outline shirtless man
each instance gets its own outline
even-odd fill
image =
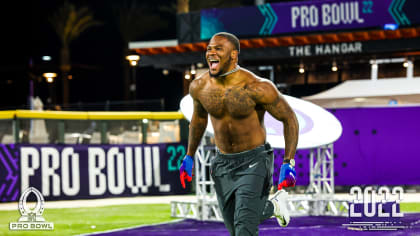
[[[290,219],[285,203],[288,193],[280,189],[284,187],[291,187],[295,185],[294,157],[298,139],[298,122],[293,111],[271,81],[257,76],[251,72],[238,66],[238,56],[240,51],[239,40],[232,34],[222,32],[214,35],[207,46],[206,58],[209,66],[209,71],[193,81],[190,86],[190,94],[193,99],[194,109],[190,127],[187,154],[180,168],[180,177],[182,185],[185,189],[185,180],[191,181],[192,177],[193,158],[207,126],[209,113],[213,127],[216,145],[218,149],[216,156],[211,162],[211,174],[214,181],[219,206],[226,226],[232,236],[258,235],[258,225],[264,220],[274,215],[281,226],[286,227]],[[272,185],[273,163],[273,150],[266,141],[266,132],[263,121],[265,111],[284,124],[285,150],[285,156],[281,170],[278,191],[272,199],[268,200],[269,191]]]

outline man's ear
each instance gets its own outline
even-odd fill
[[[240,53],[236,50],[232,50],[231,55],[232,58],[234,58],[238,59],[238,54]]]

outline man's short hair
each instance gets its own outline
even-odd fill
[[[218,36],[220,36],[226,38],[229,42],[233,44],[236,51],[240,52],[240,43],[238,38],[234,35],[230,33],[224,32],[220,32],[213,35],[213,37]]]

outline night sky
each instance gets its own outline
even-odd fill
[[[63,0],[44,0],[40,1],[24,1],[11,3],[2,7],[2,55],[0,63],[0,110],[28,108],[28,98],[30,91],[30,80],[34,81],[34,95],[40,97],[48,109],[48,99],[55,90],[57,103],[60,104],[62,90],[60,84],[47,84],[42,76],[43,72],[54,72],[59,73],[59,58],[60,42],[48,19],[63,3]],[[128,64],[123,55],[124,44],[120,33],[114,12],[116,8],[128,1],[96,0],[71,0],[76,7],[87,6],[93,12],[95,19],[102,22],[102,26],[95,26],[82,33],[77,39],[70,44],[72,69],[71,74],[73,78],[70,82],[70,104],[74,107],[78,104],[96,104],[95,110],[103,110],[99,104],[109,101],[124,101],[123,76],[123,66]],[[137,68],[137,78],[138,86],[137,99],[165,99],[164,110],[177,110],[179,101],[182,96],[182,76],[174,72],[165,77],[160,71],[150,68]],[[137,1],[137,6],[142,7],[149,13],[157,14],[165,25],[130,41],[142,41],[172,39],[176,39],[176,17],[175,0],[155,0],[153,1]],[[52,61],[46,62],[40,58],[46,55],[52,56]]]

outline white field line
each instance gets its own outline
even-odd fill
[[[121,231],[128,230],[136,228],[140,228],[150,226],[156,226],[160,225],[173,223],[177,223],[185,219],[177,219],[171,221],[158,223],[152,224],[143,225],[133,226],[122,228],[115,229],[103,231],[91,233],[82,234],[78,235],[74,235],[77,236],[87,236],[100,234],[107,233],[117,232]]]
[[[116,205],[137,204],[170,204],[171,201],[194,201],[197,197],[194,195],[175,195],[171,196],[146,196],[132,197],[110,198],[97,199],[75,200],[47,201],[45,201],[44,209],[63,208],[68,208],[91,207],[95,207]],[[0,210],[18,210],[18,202],[9,202],[7,203],[0,203]]]

